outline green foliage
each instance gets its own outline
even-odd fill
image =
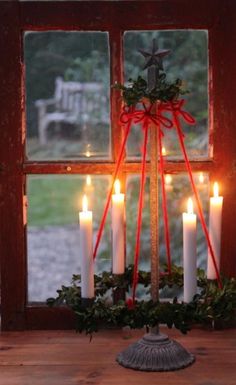
[[[130,84],[127,86],[121,84],[117,84],[113,87],[122,91],[122,96],[125,102],[129,106],[134,106],[140,102],[144,99],[148,99],[152,104],[156,101],[162,101],[164,102],[176,100],[179,96],[188,93],[183,88],[182,80],[178,79],[171,83],[167,82],[165,72],[159,75],[156,87],[151,91],[148,90],[148,86],[146,81],[140,76],[135,80],[129,79]]]
[[[120,301],[116,304],[111,305],[106,297],[107,291],[124,287],[127,292],[132,283],[133,266],[131,265],[126,268],[125,275],[121,278],[108,272],[104,272],[99,276],[95,275],[95,299],[93,304],[86,308],[81,301],[80,280],[80,275],[73,275],[72,281],[72,285],[68,287],[64,286],[58,291],[58,298],[49,298],[46,303],[50,306],[54,306],[67,305],[75,312],[77,321],[76,327],[79,332],[84,332],[91,335],[104,325],[116,327],[128,326],[132,328],[154,327],[157,323],[165,324],[170,328],[174,327],[178,329],[184,334],[188,331],[193,323],[207,324],[213,321],[230,321],[235,320],[236,302],[236,279],[223,278],[223,290],[219,289],[216,282],[208,281],[203,270],[198,269],[197,273],[198,281],[198,285],[201,290],[200,294],[195,295],[192,302],[188,303],[179,302],[176,297],[170,302],[159,302],[155,303],[151,300],[147,301],[136,301],[134,306],[130,305],[129,302]],[[183,287],[183,268],[173,265],[172,268],[172,274],[162,274],[160,278],[160,288],[176,285],[179,287]],[[146,287],[150,286],[150,272],[139,271],[138,282]],[[168,271],[165,266],[164,273]]]

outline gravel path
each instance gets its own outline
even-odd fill
[[[61,286],[70,284],[72,275],[80,272],[79,261],[79,230],[77,225],[70,225],[66,226],[48,226],[43,228],[33,227],[28,227],[28,297],[29,301],[45,301],[48,297],[56,296],[56,290],[60,288]],[[102,269],[109,268],[110,262],[100,260],[96,263],[95,270],[98,271]]]

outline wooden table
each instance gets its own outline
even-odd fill
[[[176,339],[196,356],[196,362],[190,367],[179,371],[162,373],[146,373],[123,368],[116,363],[115,358],[118,353],[142,335],[143,331],[102,331],[95,335],[91,343],[88,337],[77,334],[73,331],[37,331],[15,332],[1,332],[0,337],[0,385],[110,385],[219,385],[236,385],[236,329],[232,330],[217,331],[193,330],[187,336],[181,335],[178,331],[162,329],[171,337]]]

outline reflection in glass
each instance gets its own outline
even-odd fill
[[[109,94],[110,84],[109,71],[108,35],[104,32],[45,32],[25,32],[24,48],[26,76],[27,126],[27,158],[36,160],[96,157],[108,158],[110,154],[110,143]]]
[[[183,128],[185,135],[185,141],[188,153],[191,158],[198,158],[202,156],[208,157],[208,47],[207,32],[202,30],[173,30],[171,31],[130,31],[125,33],[124,40],[125,64],[125,76],[127,81],[131,78],[136,79],[139,74],[146,78],[146,70],[142,72],[144,64],[144,58],[137,50],[141,48],[148,49],[151,45],[153,38],[156,38],[160,49],[170,49],[171,53],[163,60],[164,64],[164,68],[167,74],[167,80],[172,81],[178,78],[183,79],[185,88],[190,92],[183,97],[187,100],[185,108],[194,116],[197,122],[196,126],[190,126],[183,123]],[[174,130],[165,130],[164,145],[166,149],[168,158],[183,157],[179,147],[176,134]],[[141,128],[138,125],[132,128],[128,144],[128,154],[131,158],[140,156],[140,149],[142,138]]]
[[[80,272],[79,255],[79,227],[78,223],[79,213],[82,209],[82,197],[84,193],[88,196],[89,208],[93,213],[93,226],[94,242],[96,236],[106,198],[106,191],[109,185],[109,176],[71,176],[50,175],[46,176],[29,176],[27,180],[27,188],[29,205],[28,210],[27,242],[28,246],[28,297],[29,301],[45,301],[48,297],[56,295],[56,291],[62,285],[69,285],[73,274]],[[96,260],[95,269],[97,272],[111,269],[111,249],[110,216],[108,216],[106,224]]]

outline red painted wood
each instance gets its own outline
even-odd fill
[[[71,309],[64,307],[59,307],[51,308],[44,306],[33,306],[26,308],[26,328],[35,330],[40,329],[44,330],[57,329],[57,330],[62,329],[75,329],[75,316]]]
[[[115,83],[123,83],[123,36],[120,30],[115,29],[111,31],[110,36],[110,59],[111,79],[111,123],[112,131],[111,129],[112,139],[113,160],[117,160],[117,159],[122,142],[123,135],[122,134],[122,128],[119,122],[119,117],[122,105],[122,101],[120,97],[120,93],[112,87]]]
[[[22,134],[22,83],[21,74],[22,70],[21,65],[21,37],[19,33],[19,11],[18,4],[13,2],[5,2],[0,5],[1,9],[0,32],[0,49],[1,55],[0,76],[1,80],[0,93],[0,130],[1,134],[0,145],[0,163],[1,167],[0,180],[0,239],[1,287],[2,329],[19,329],[24,328],[26,281],[26,270],[23,213],[24,176],[22,172],[24,138]]]
[[[185,28],[189,27],[200,28],[207,28],[214,24],[215,15],[219,14],[220,0],[200,0],[196,1],[188,0],[158,0],[156,1],[101,1],[57,2],[50,1],[44,2],[21,2],[21,22],[24,29],[34,30],[35,29],[51,29],[60,28],[70,30],[84,29],[95,30],[113,30],[118,26],[120,30],[135,29],[154,29],[158,27],[165,28]]]
[[[23,172],[26,174],[54,174],[52,173],[69,175],[72,174],[112,174],[115,169],[115,163],[113,162],[107,163],[103,162],[93,163],[83,162],[79,163],[71,162],[27,162],[23,164]],[[195,160],[191,162],[191,167],[194,172],[202,171],[209,172],[215,168],[215,163],[211,160]],[[186,171],[186,166],[183,160],[181,161],[169,161],[164,164],[164,168],[165,172],[170,173],[182,172]],[[123,166],[123,172],[132,174],[139,173],[141,168],[140,162],[125,162]],[[147,171],[149,172],[150,165],[147,161]]]
[[[224,199],[222,225],[223,230],[222,235],[222,260],[221,266],[224,273],[230,276],[236,276],[236,242],[235,229],[236,207],[236,185],[235,181],[236,175],[236,118],[235,114],[236,110],[236,25],[236,2],[227,0],[221,3],[221,10],[219,20],[210,31],[209,42],[211,66],[212,86],[211,93],[213,122],[213,143],[215,168],[211,175],[211,180],[219,180]]]

